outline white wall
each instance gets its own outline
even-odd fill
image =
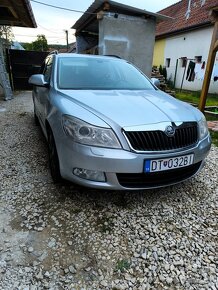
[[[184,68],[182,66],[180,58],[185,57],[194,61],[195,56],[202,56],[202,63],[204,60],[207,64],[207,60],[213,31],[213,27],[206,28],[186,33],[166,39],[165,56],[165,60],[170,57],[170,66],[167,70],[168,77],[173,81],[175,76],[176,64],[177,59],[179,59],[177,72],[176,79],[176,87],[179,88],[181,87],[182,80],[184,72]],[[184,78],[183,89],[195,91],[200,91],[202,88],[203,80],[195,78],[194,81],[189,82],[186,78],[189,61],[188,62]],[[218,93],[218,81],[214,82],[212,74],[212,78],[209,93]],[[217,55],[215,65],[218,69],[218,53]]]

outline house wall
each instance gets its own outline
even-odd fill
[[[159,67],[159,66],[164,64],[164,55],[165,51],[166,41],[165,39],[163,39],[155,41],[154,51],[153,60],[153,66],[155,66]]]
[[[99,22],[99,55],[116,55],[127,60],[131,62],[144,72],[148,76],[150,77],[152,68],[153,53],[155,38],[155,20],[149,19],[143,19],[135,17],[124,15],[119,14],[117,18],[112,15],[108,14],[103,17]]]
[[[166,60],[170,58],[170,65],[167,69],[167,78],[174,82],[175,75],[177,58],[178,60],[178,64],[176,76],[176,88],[181,88],[183,77],[184,76],[183,89],[195,91],[200,91],[202,88],[204,75],[211,42],[212,35],[213,31],[213,27],[205,28],[182,34],[165,39],[165,48],[162,44],[161,50],[162,48],[164,52],[164,58],[160,64],[164,66],[167,64]],[[202,58],[201,64],[196,65],[197,72],[192,80],[187,79],[188,68],[190,60],[195,62],[195,56],[201,56]],[[214,76],[217,75],[218,77],[218,53],[216,58],[210,86],[209,91],[211,93],[218,93],[218,80],[214,82]],[[186,67],[182,67],[182,57],[187,57],[188,59]],[[205,68],[201,70],[204,60],[205,62]]]

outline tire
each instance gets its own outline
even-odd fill
[[[60,172],[59,161],[56,147],[55,142],[52,131],[50,129],[48,132],[48,145],[49,161],[49,165],[52,178],[54,183],[59,183],[63,180],[62,179]]]

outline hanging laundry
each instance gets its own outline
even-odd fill
[[[195,66],[194,73],[195,71],[195,78],[196,80],[200,80],[203,81],[205,72],[204,66],[205,68],[205,63],[204,61],[204,65],[200,63],[196,63]],[[203,70],[202,68],[203,66]]]
[[[187,73],[186,76],[186,80],[190,81],[188,82],[194,81],[195,75],[195,71],[194,73],[195,67],[195,62],[191,61],[190,60],[188,67]]]

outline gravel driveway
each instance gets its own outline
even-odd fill
[[[16,96],[11,102],[0,101],[0,133],[1,139],[0,150],[0,289],[18,289],[22,290],[47,289],[170,289],[188,290],[218,289],[218,174],[218,148],[212,147],[206,166],[198,176],[182,184],[163,189],[132,192],[114,192],[85,189],[79,190],[69,184],[54,185],[50,176],[46,143],[39,127],[34,124],[32,99],[29,91]]]

